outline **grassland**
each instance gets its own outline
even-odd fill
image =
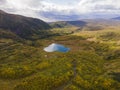
[[[75,33],[76,28],[58,28],[60,29],[55,29],[51,30],[51,32],[55,31],[53,35],[57,33],[60,35],[56,36],[52,36],[48,38],[39,39],[33,40],[23,40],[21,39],[16,41],[13,37],[9,38],[5,37],[0,38],[0,90],[119,90],[120,86],[120,77],[119,79],[120,71],[120,52],[119,45],[115,44],[112,43],[114,42],[118,42],[119,40],[119,31],[110,30],[104,31],[105,30],[99,31],[82,31]],[[52,43],[57,43],[62,44],[72,49],[67,53],[62,53],[58,52],[48,53],[43,51],[43,48],[47,46]],[[111,33],[109,35],[108,32],[114,32],[113,33],[112,39],[108,39],[111,38]],[[88,40],[91,38],[96,38],[95,42],[92,40]],[[114,33],[116,35],[117,33],[117,37],[114,37]],[[68,35],[68,34],[72,34],[73,35]],[[17,38],[15,35],[14,37]]]

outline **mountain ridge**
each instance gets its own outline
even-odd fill
[[[28,17],[23,16],[14,14],[10,14],[5,12],[1,10],[0,11],[0,28],[2,29],[9,30],[14,33],[23,38],[28,38],[32,36],[34,34],[38,34],[39,32],[39,31],[43,30],[47,30],[51,28],[47,23],[39,19]]]
[[[115,20],[120,20],[120,17],[114,17],[116,18],[111,18]]]

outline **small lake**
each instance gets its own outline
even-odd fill
[[[61,52],[67,52],[71,49],[69,48],[68,48],[60,44],[53,43],[47,47],[44,48],[44,51],[49,52],[56,52],[54,51]]]

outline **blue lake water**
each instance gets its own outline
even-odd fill
[[[71,49],[69,48],[68,48],[60,44],[56,44],[54,43],[50,45],[49,46],[44,48],[44,51],[49,52],[55,52],[53,51],[62,52],[67,52]]]

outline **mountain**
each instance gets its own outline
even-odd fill
[[[80,19],[80,15],[74,14],[70,15],[66,15],[58,13],[52,12],[40,12],[39,14],[43,17],[51,21],[70,21],[71,19],[71,21],[75,20],[79,20]]]
[[[56,28],[61,28],[68,27],[66,28],[71,27],[77,27],[78,28],[77,31],[85,30],[86,31],[94,31],[106,29],[112,29],[119,28],[120,22],[119,20],[109,19],[81,19],[83,20],[70,21],[66,21],[52,22],[50,23],[51,27]]]
[[[120,20],[120,17],[116,17],[112,19],[119,20]]]
[[[74,21],[84,19],[101,19],[99,18],[106,19],[111,19],[111,18],[119,16],[119,14],[115,13],[110,13],[112,14],[106,13],[94,13],[92,12],[88,14],[89,13],[80,13],[82,14],[72,12],[68,14],[61,13],[61,12],[47,11],[41,11],[39,12],[38,12],[40,16],[44,17],[44,18],[50,22],[53,21],[51,22],[56,21]]]
[[[51,27],[57,28],[70,27],[74,27],[72,26],[78,27],[82,27],[86,25],[87,23],[83,21],[77,20],[75,21],[66,21],[52,22],[50,23]]]
[[[8,30],[14,33],[23,38],[27,38],[25,39],[32,37],[30,36],[34,35],[38,34],[39,36],[39,32],[42,30],[47,30],[51,28],[48,24],[41,20],[35,18],[27,17],[19,15],[9,14],[1,10],[0,11],[0,28],[6,30]]]

